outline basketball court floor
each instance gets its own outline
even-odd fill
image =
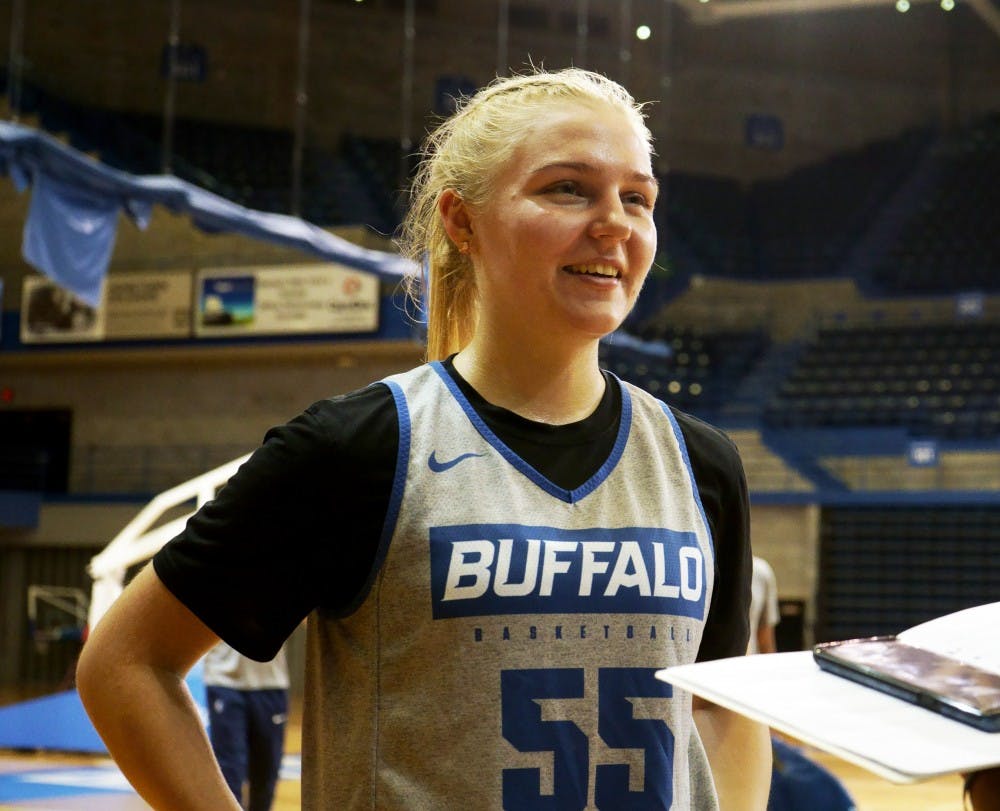
[[[7,751],[0,753],[0,810],[5,811],[142,811],[150,808],[134,791],[111,760],[105,757],[64,755],[52,753],[20,753]],[[299,774],[300,763],[298,754],[286,755],[273,811],[292,811],[300,808]]]
[[[0,811],[148,811],[149,806],[138,797],[109,758],[96,755],[76,755],[52,752],[32,752],[0,750]],[[823,753],[807,750],[810,757],[833,772],[842,782],[857,803],[858,811],[958,811],[961,807],[961,784],[957,777],[941,778],[913,785],[896,785],[853,765]],[[273,811],[297,811],[300,807],[299,725],[293,717],[294,725],[290,725],[287,751]]]

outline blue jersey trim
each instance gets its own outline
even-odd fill
[[[395,470],[391,489],[378,547],[369,578],[359,598],[352,607],[351,612],[365,599],[375,578],[380,571],[387,555],[390,544],[395,531],[406,485],[411,441],[411,419],[406,399],[401,387],[395,381],[383,380],[392,395],[396,407],[399,436]]]
[[[429,364],[442,380],[477,431],[511,465],[548,494],[567,503],[577,503],[596,489],[612,472],[623,454],[630,428],[632,411],[630,395],[618,378],[614,378],[621,391],[622,409],[618,434],[610,456],[591,478],[575,489],[569,490],[556,485],[532,467],[505,444],[489,427],[474,409],[441,362],[434,361]]]
[[[715,558],[714,538],[704,508],[682,432],[668,405],[662,401],[658,401],[661,408],[668,419],[683,459],[693,496],[703,523],[713,559]]]
[[[356,596],[342,611],[337,612],[337,616],[344,617],[349,616],[357,610],[367,598],[387,556],[389,547],[396,527],[406,485],[411,441],[411,419],[407,403],[401,387],[394,381],[386,379],[369,385],[385,385],[389,390],[393,398],[397,413],[398,433],[398,446],[395,469],[389,499],[375,556],[368,577]]]

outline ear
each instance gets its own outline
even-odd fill
[[[445,231],[456,246],[469,245],[473,234],[471,213],[464,199],[454,189],[445,189],[438,199],[438,208]]]

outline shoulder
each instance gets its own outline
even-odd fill
[[[319,434],[328,442],[339,444],[355,439],[369,431],[376,430],[375,436],[382,436],[380,430],[396,425],[396,410],[395,401],[388,386],[380,382],[357,390],[318,401],[309,406],[298,419],[289,424],[301,423],[305,430],[312,430]]]
[[[355,460],[385,459],[394,461],[398,439],[395,405],[386,386],[374,384],[363,389],[315,402],[291,420],[268,430],[261,444],[230,482],[236,489],[274,493],[292,490],[304,495],[302,488],[312,489],[325,487]]]
[[[704,480],[741,482],[744,478],[744,471],[737,446],[724,431],[694,416],[670,406],[668,406],[682,434],[694,475],[701,484]]]
[[[756,579],[765,582],[774,582],[776,579],[772,566],[765,560],[757,556],[753,556],[753,574]]]
[[[380,381],[357,390],[323,399],[313,403],[303,412],[314,417],[317,423],[335,430],[338,425],[362,423],[370,420],[392,416],[394,409],[394,401],[388,386]]]

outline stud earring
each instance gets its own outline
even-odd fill
[[[469,253],[470,247],[468,240],[463,242],[459,243],[458,247],[459,253],[465,255]]]

